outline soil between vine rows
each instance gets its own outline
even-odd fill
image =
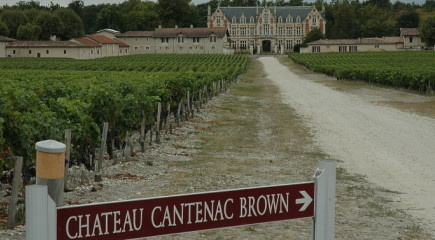
[[[106,161],[103,182],[97,184],[92,183],[93,175],[77,167],[70,170],[73,176],[70,187],[73,191],[65,194],[65,199],[68,204],[78,204],[132,199],[177,194],[298,182],[311,180],[318,160],[329,158],[315,147],[309,130],[295,111],[281,102],[278,90],[265,76],[260,63],[252,58],[248,71],[242,79],[241,83],[231,85],[228,92],[210,101],[195,118],[185,123],[159,145],[153,143],[145,153],[139,153],[129,161],[114,165],[111,160]],[[339,167],[337,180],[336,239],[430,239],[430,235],[413,218],[399,210],[393,208],[389,203],[397,193],[381,189],[366,182],[363,176],[351,175],[346,170]],[[245,226],[151,238],[160,239],[311,239],[311,219],[287,221]],[[0,230],[0,239],[24,239],[23,226],[15,230]]]

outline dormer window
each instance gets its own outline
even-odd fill
[[[253,23],[255,23],[255,21],[254,17],[251,17],[250,20],[251,25]]]
[[[296,23],[300,23],[301,21],[301,19],[299,15],[296,19]]]
[[[282,23],[283,21],[282,17],[279,17],[278,19],[278,23]]]
[[[216,22],[217,24],[221,24],[221,17],[219,16],[216,17]]]
[[[233,17],[232,19],[232,23],[236,23],[236,17]]]
[[[183,43],[184,42],[184,38],[183,35],[180,35],[177,37],[178,43]]]
[[[289,15],[286,19],[286,22],[289,23],[293,23],[293,17]]]
[[[312,19],[312,23],[315,24],[317,23],[317,16],[313,16]]]
[[[211,35],[210,38],[210,42],[215,43],[216,43],[217,38],[216,35]]]
[[[263,16],[264,20],[264,24],[268,24],[269,22],[269,15],[268,14],[264,14],[264,18]]]
[[[246,19],[243,15],[240,19],[240,23],[243,24],[247,23],[246,22]]]

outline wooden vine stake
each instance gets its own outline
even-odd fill
[[[16,225],[16,217],[17,209],[18,195],[20,187],[20,185],[22,182],[22,178],[21,174],[22,172],[23,158],[21,157],[14,157],[15,161],[14,175],[13,180],[12,189],[11,200],[8,209],[8,216],[7,227],[10,228],[14,228]]]
[[[111,143],[112,154],[114,162],[114,164],[117,164],[118,162],[118,158],[117,153],[116,155],[114,148],[115,150],[115,139],[112,138]]]
[[[161,117],[161,113],[162,109],[161,102],[158,102],[158,110],[157,115],[156,132],[156,143],[160,144],[161,143],[160,136],[160,127]]]
[[[103,130],[100,148],[99,151],[98,161],[96,174],[95,177],[95,182],[101,182],[102,180],[101,174],[103,162],[104,154],[106,147],[107,136],[108,130],[108,122],[104,122],[103,126]]]
[[[170,124],[171,112],[171,106],[169,102],[167,105],[167,116],[165,120],[165,139],[169,139],[169,134],[168,136],[170,126],[171,122]]]
[[[178,105],[177,111],[176,120],[177,127],[180,127],[181,116],[182,100],[181,100]]]
[[[68,130],[65,130],[65,143],[66,147],[65,158],[65,168],[64,187],[64,191],[69,191],[68,187],[67,183],[68,184],[69,166],[70,161],[71,149],[71,136],[72,134],[70,129],[66,129]]]
[[[125,161],[128,161],[131,154],[131,149],[130,142],[129,133],[127,130],[126,134],[124,142],[125,142],[125,146],[123,154],[124,154]]]
[[[190,117],[191,110],[190,97],[190,91],[188,91],[187,94],[187,116],[188,116],[186,120],[188,120]]]
[[[143,118],[142,119],[140,133],[140,138],[141,152],[145,152],[145,134],[146,120],[144,110],[142,113]]]

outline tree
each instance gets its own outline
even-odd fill
[[[316,28],[312,30],[305,36],[303,43],[303,45],[305,45],[311,42],[313,42],[321,39],[325,39],[325,36],[321,30],[317,28]]]
[[[185,18],[188,14],[189,13],[191,0],[158,0],[157,3],[157,9],[159,17],[159,20],[163,27],[173,27],[183,22]]]
[[[113,5],[108,5],[100,11],[97,15],[96,23],[97,29],[105,29],[103,28],[117,29],[115,30],[121,29],[121,14],[117,5],[115,4],[111,4]]]
[[[422,6],[424,10],[428,12],[433,11],[435,10],[435,0],[426,0],[426,2],[422,5],[424,6]]]
[[[67,8],[62,8],[55,11],[55,13],[61,20],[62,24],[64,27],[63,31],[59,35],[59,37],[63,40],[68,40],[74,38],[80,37],[84,35],[84,28],[83,23],[79,16],[72,10]]]
[[[1,22],[0,23],[0,36],[9,36],[9,29],[5,23]]]
[[[96,26],[97,14],[107,5],[101,4],[97,5],[93,5],[85,6],[82,10],[82,19],[86,33],[93,33],[97,31]]]
[[[18,10],[4,10],[2,14],[0,20],[6,24],[10,32],[9,37],[16,38],[17,36],[17,31],[20,25],[22,25],[26,24],[27,20],[26,16],[24,15],[22,11]]]
[[[403,12],[396,18],[397,26],[397,28],[417,28],[419,24],[420,20],[419,14],[418,14],[416,10],[412,9],[410,9]]]
[[[422,40],[428,47],[434,46],[435,44],[435,16],[431,17],[429,17],[421,21],[419,27],[419,33]]]
[[[82,11],[84,7],[84,1],[82,0],[75,0],[71,1],[68,5],[68,8],[74,11],[78,16],[82,17]]]
[[[39,35],[41,34],[42,28],[37,25],[28,23],[28,24],[20,26],[17,31],[17,38],[20,40],[30,40],[34,41],[39,40]]]
[[[133,8],[133,10],[126,14],[126,31],[152,30],[154,30],[157,25],[157,8],[155,2],[142,2]]]
[[[62,21],[59,16],[53,13],[47,11],[43,11],[36,17],[35,22],[40,26],[42,30],[40,36],[40,40],[49,40],[51,36],[58,36],[62,35],[64,28]]]

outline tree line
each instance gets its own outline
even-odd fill
[[[47,6],[42,6],[36,1],[26,2],[22,1],[12,6],[4,6],[0,8],[0,35],[23,40],[47,40],[54,35],[65,40],[93,33],[101,29],[110,28],[121,32],[130,31],[153,30],[160,25],[164,27],[188,27],[192,25],[196,27],[207,27],[207,9],[209,4],[215,10],[220,2],[221,6],[250,6],[263,5],[274,6],[275,1],[241,0],[212,0],[207,3],[194,5],[191,0],[158,0],[157,2],[136,0],[127,0],[119,4],[102,4],[85,6],[83,0],[72,0],[67,7],[62,7],[57,4],[51,4]],[[435,0],[428,0],[421,5],[398,2],[392,3],[388,0],[370,0],[364,1],[334,0],[330,2],[319,0],[313,3],[308,3],[301,0],[277,0],[275,5],[282,6],[290,6],[315,5],[318,10],[325,8],[326,28],[326,38],[330,39],[391,36],[398,36],[400,28],[410,28],[419,27],[423,21],[435,21]]]

